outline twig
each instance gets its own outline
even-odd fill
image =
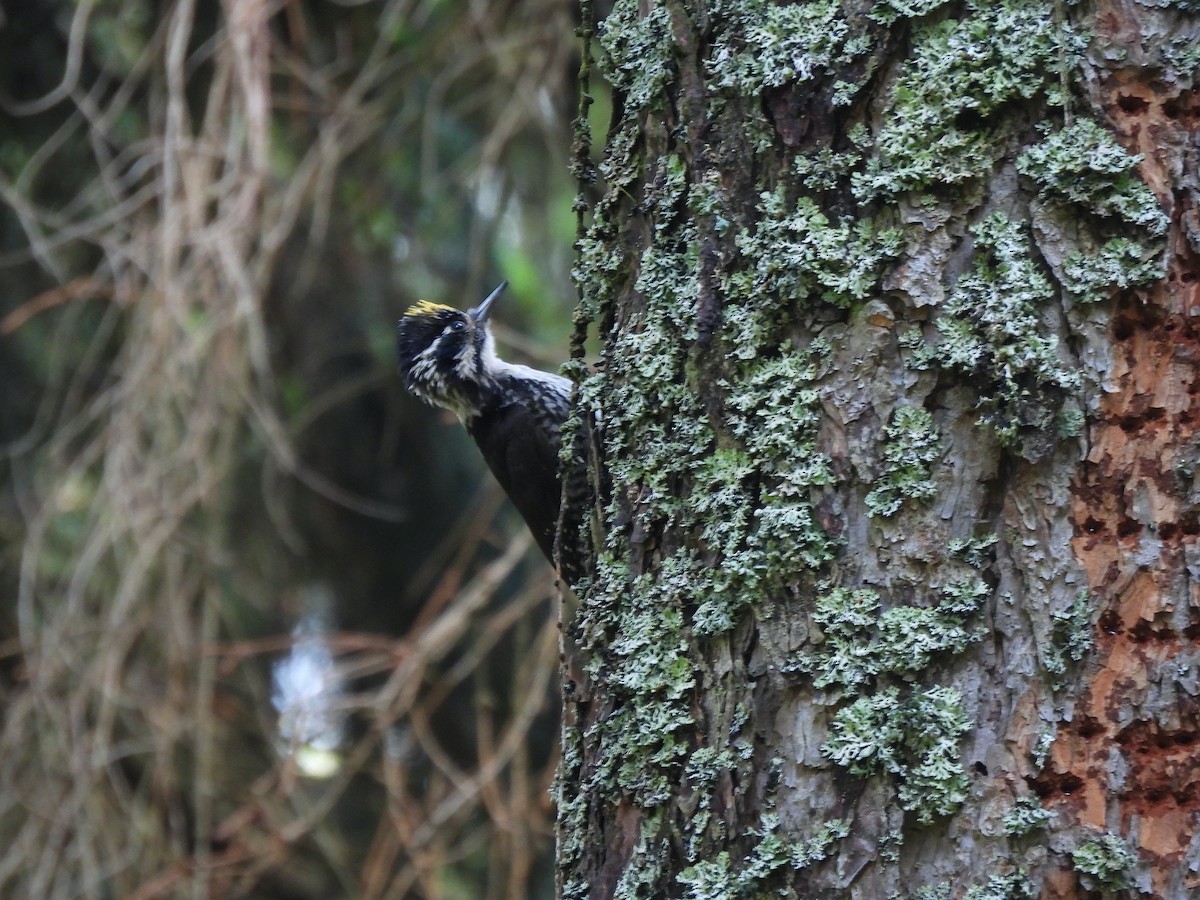
[[[110,299],[115,295],[112,284],[93,277],[84,276],[72,280],[66,284],[42,292],[29,299],[0,319],[0,334],[5,335],[15,332],[36,315],[63,304],[81,298],[97,298]]]

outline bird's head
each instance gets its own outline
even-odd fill
[[[421,301],[408,309],[398,323],[396,344],[398,367],[408,389],[425,402],[452,410],[464,419],[477,414],[490,383],[489,366],[495,358],[493,341],[488,324],[491,306],[508,285],[505,280],[476,307],[464,311],[426,300]]]

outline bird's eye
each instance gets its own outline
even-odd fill
[[[462,332],[466,327],[465,322],[459,320],[452,323],[451,330],[455,332]]]

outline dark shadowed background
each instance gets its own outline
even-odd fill
[[[576,186],[567,169],[578,62],[573,5],[557,0],[338,3],[325,0],[49,0],[0,4],[0,895],[46,897],[533,897],[553,894],[550,788],[557,756],[557,601],[549,572],[455,421],[406,397],[391,370],[392,326],[418,298],[471,306],[503,277],[512,283],[496,315],[504,355],[551,370],[563,359],[574,292],[570,279]]]

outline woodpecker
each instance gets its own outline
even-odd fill
[[[490,469],[523,518],[546,557],[553,562],[555,537],[560,509],[559,453],[562,426],[569,414],[571,382],[563,376],[504,361],[497,356],[488,320],[494,303],[508,285],[504,281],[475,307],[464,311],[424,299],[407,309],[397,325],[397,357],[399,371],[408,390],[426,403],[455,412],[478,447]],[[574,581],[573,563],[577,554],[563,550],[563,576]],[[574,469],[586,480],[582,458]]]

